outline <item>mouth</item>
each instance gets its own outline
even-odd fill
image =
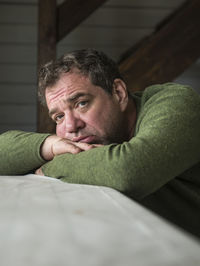
[[[71,140],[74,142],[79,142],[83,143],[94,144],[95,143],[95,139],[96,139],[94,135],[88,135],[90,136],[86,136],[76,137]]]

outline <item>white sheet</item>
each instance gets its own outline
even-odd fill
[[[0,266],[7,266],[113,266],[121,265],[126,266],[163,266],[167,265],[195,266],[200,265],[200,243],[167,223],[142,207],[113,189],[102,187],[68,184],[52,178],[30,175],[25,176],[0,176]]]

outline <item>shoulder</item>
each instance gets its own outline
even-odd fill
[[[158,125],[163,127],[166,126],[173,125],[173,128],[178,128],[178,126],[192,127],[200,129],[200,95],[193,89],[191,87],[174,83],[165,83],[167,84],[152,85],[154,86],[147,87],[141,96],[141,104],[139,112],[137,118],[137,130],[142,125],[146,127],[148,125],[152,127]]]
[[[200,103],[200,96],[192,87],[185,85],[174,83],[166,83],[164,84],[159,84],[150,86],[145,89],[142,96],[142,100],[143,104],[149,100],[156,100],[162,98],[168,99],[170,98],[174,100],[174,98],[178,97],[177,100],[179,97],[179,100],[184,99],[199,101]]]
[[[167,109],[168,111],[177,109],[178,108],[182,109],[182,111],[190,111],[195,110],[199,112],[200,112],[200,95],[192,88],[190,86],[173,83],[167,83],[163,84],[160,84],[147,87],[144,91],[141,97],[141,106],[143,110],[146,109],[152,108],[152,107],[160,109],[161,108]]]

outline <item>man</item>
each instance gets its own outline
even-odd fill
[[[50,116],[56,123],[56,135],[43,134],[14,131],[2,134],[0,138],[0,175],[25,174],[31,171],[60,179],[67,182],[107,186],[114,188],[131,197],[173,222],[194,234],[200,237],[200,217],[199,213],[200,201],[200,97],[189,87],[171,83],[148,87],[144,92],[140,92],[130,95],[115,63],[102,53],[91,49],[84,49],[67,54],[57,61],[48,63],[39,72],[39,82],[40,100],[48,106]]]

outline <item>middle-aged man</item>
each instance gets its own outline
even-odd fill
[[[56,123],[56,135],[43,134],[18,131],[6,132],[0,136],[0,175],[24,174],[32,172],[61,179],[68,182],[94,185],[109,186],[122,192],[192,233],[200,237],[200,96],[187,86],[172,83],[150,86],[142,92],[137,92],[131,95],[127,91],[126,85],[118,71],[117,65],[110,59],[102,53],[91,49],[85,49],[66,54],[57,61],[48,63],[41,68],[39,75],[39,88],[41,101],[48,106],[50,116]]]

